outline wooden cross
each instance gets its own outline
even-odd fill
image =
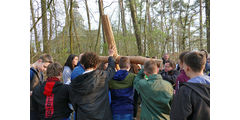
[[[117,50],[116,44],[114,39],[114,35],[113,34],[111,25],[109,19],[107,15],[103,15],[102,18],[102,23],[103,27],[107,42],[108,46],[108,49],[111,49],[111,47],[114,51],[113,57],[116,59],[116,63],[118,63],[121,57],[123,57],[123,56],[119,56]],[[130,60],[131,64],[141,64],[143,65],[145,61],[152,60],[150,59],[152,58],[148,58],[140,56],[126,56],[124,57],[128,57]],[[107,62],[108,58],[107,56],[100,56],[100,60],[103,62]],[[161,59],[151,59],[154,60],[155,61],[162,66],[162,61]]]

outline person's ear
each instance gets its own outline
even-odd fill
[[[190,71],[191,68],[188,66],[186,68],[187,71]]]

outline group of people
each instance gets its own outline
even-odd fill
[[[41,55],[37,61],[31,65],[30,72],[30,120],[70,120],[72,116],[76,120],[131,120],[136,119],[138,108],[141,108],[140,117],[141,120],[210,120],[210,62],[207,62],[208,57],[207,52],[203,50],[199,51],[192,51],[182,52],[179,57],[178,65],[169,59],[169,55],[164,53],[163,62],[163,66],[159,66],[157,62],[152,59],[145,61],[144,65],[131,64],[129,57],[121,57],[118,63],[120,69],[116,69],[115,59],[113,57],[113,50],[109,49],[108,63],[101,62],[98,55],[92,52],[86,52],[78,56],[74,55],[70,55],[63,67],[58,62],[54,62],[52,57],[46,54]],[[46,70],[46,80],[44,80],[43,73]]]

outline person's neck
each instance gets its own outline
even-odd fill
[[[203,72],[200,72],[196,73],[192,72],[189,76],[190,78],[194,78],[195,77],[204,75]]]

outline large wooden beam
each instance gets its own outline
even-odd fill
[[[102,18],[102,23],[104,30],[104,31],[108,45],[108,49],[112,48],[114,51],[113,57],[116,58],[117,58],[118,54],[116,45],[113,32],[112,33],[112,28],[110,22],[110,21],[107,15],[103,15]]]
[[[130,59],[130,63],[133,64],[142,64],[143,65],[145,61],[152,60],[156,61],[158,64],[162,66],[162,60],[160,59],[153,59],[140,56],[126,56],[124,57],[128,57]],[[108,56],[99,56],[100,60],[101,61],[106,63],[107,61],[108,63]],[[119,63],[120,58],[124,56],[119,56],[116,58],[116,63]]]

